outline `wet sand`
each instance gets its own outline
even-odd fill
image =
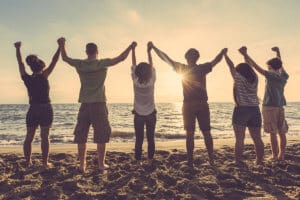
[[[133,151],[133,142],[108,144],[107,161],[111,168],[101,173],[97,168],[95,145],[88,145],[87,164],[87,171],[83,174],[77,170],[77,160],[76,145],[51,145],[50,161],[53,166],[48,169],[43,169],[41,161],[41,154],[38,146],[33,147],[33,167],[25,168],[21,147],[0,147],[0,199],[105,199],[300,199],[300,146],[299,139],[289,139],[286,154],[286,160],[281,162],[274,162],[270,160],[271,152],[269,143],[265,142],[265,152],[266,158],[263,166],[258,166],[254,163],[255,159],[254,145],[248,139],[244,151],[245,165],[236,165],[234,161],[234,140],[215,140],[215,166],[209,166],[206,150],[204,149],[202,140],[196,142],[195,157],[195,167],[191,168],[187,166],[184,140],[180,140],[165,142],[157,142],[157,148],[153,165],[149,165],[144,162],[140,164],[135,161]],[[146,151],[142,156],[146,157]]]

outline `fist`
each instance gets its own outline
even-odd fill
[[[19,41],[17,42],[15,42],[14,45],[16,48],[20,48],[21,46],[21,42]]]
[[[66,38],[62,37],[58,39],[57,42],[59,45],[64,45],[66,40],[64,39]]]
[[[272,47],[271,50],[277,52],[279,51],[279,48],[277,47]]]
[[[244,55],[245,54],[247,53],[247,47],[243,46],[239,49],[239,52]]]
[[[152,41],[149,41],[147,45],[149,51],[150,50],[152,49],[154,45],[153,45]]]
[[[132,42],[131,46],[133,49],[136,48],[137,44],[137,42],[133,41],[135,42]]]

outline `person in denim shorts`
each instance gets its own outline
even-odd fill
[[[285,149],[287,141],[286,140],[286,134],[288,131],[288,126],[285,117],[284,107],[286,104],[286,100],[284,94],[284,89],[287,82],[289,76],[283,67],[282,64],[280,52],[278,47],[274,47],[270,49],[276,53],[276,57],[269,60],[267,63],[268,70],[265,70],[257,64],[253,60],[247,53],[247,50],[243,54],[248,63],[264,76],[266,80],[265,91],[262,110],[263,118],[264,130],[266,133],[270,133],[271,146],[272,152],[272,159],[276,161],[277,160],[284,160]],[[279,135],[279,146],[277,139],[277,132]]]
[[[27,132],[23,147],[24,155],[26,162],[26,166],[32,165],[31,155],[32,147],[32,143],[37,127],[40,126],[41,130],[41,144],[43,164],[44,167],[48,167],[49,145],[49,133],[50,129],[53,119],[53,112],[52,107],[50,103],[49,92],[50,89],[48,79],[49,76],[53,70],[58,60],[60,52],[58,48],[52,59],[51,63],[45,70],[45,63],[41,60],[35,55],[30,55],[26,57],[26,62],[30,67],[33,73],[34,74],[30,75],[26,72],[24,63],[23,63],[20,50],[21,46],[21,42],[16,42],[14,45],[16,49],[16,55],[19,67],[19,71],[22,79],[23,80],[28,92],[30,106],[28,111],[26,117]]]
[[[257,95],[258,82],[258,78],[256,74],[249,64],[245,63],[240,63],[235,68],[233,63],[227,54],[227,50],[225,54],[225,59],[229,67],[232,76],[234,80],[234,93],[235,107],[233,112],[232,121],[233,126],[236,140],[235,145],[235,159],[237,164],[242,163],[242,158],[246,128],[248,127],[251,137],[253,140],[256,152],[256,163],[261,165],[263,161],[264,151],[264,146],[263,142],[261,138],[261,126],[262,122],[261,117],[261,113],[259,107],[259,101]]]
[[[185,53],[185,57],[187,64],[178,63],[173,60],[166,54],[157,48],[158,47],[153,46],[153,48],[156,53],[161,59],[167,63],[172,66],[177,73],[182,74],[182,83],[184,100],[183,101],[183,116],[184,126],[186,133],[186,138],[187,158],[189,166],[193,167],[194,138],[195,128],[196,119],[197,119],[200,129],[204,137],[204,140],[207,150],[210,164],[214,164],[213,153],[213,142],[211,134],[210,117],[209,105],[207,104],[208,99],[206,85],[206,78],[207,74],[211,72],[214,66],[216,66],[221,60],[223,56],[224,49],[210,62],[202,64],[197,64],[197,62],[200,57],[198,50],[191,48]]]
[[[58,39],[61,51],[62,59],[75,68],[80,78],[81,86],[79,97],[79,101],[81,104],[78,115],[77,124],[74,131],[75,137],[74,142],[78,144],[78,153],[80,164],[79,170],[84,173],[86,169],[86,144],[90,125],[92,125],[94,130],[94,143],[97,143],[98,161],[98,166],[101,171],[108,168],[108,164],[105,164],[106,144],[109,142],[109,138],[111,133],[111,129],[108,118],[108,112],[106,104],[105,88],[104,84],[109,66],[113,66],[126,59],[132,48],[132,44],[118,56],[114,58],[98,59],[98,48],[96,44],[92,43],[88,43],[86,46],[87,59],[73,59],[67,56],[65,48],[65,38],[60,38]]]

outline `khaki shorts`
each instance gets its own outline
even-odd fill
[[[183,103],[182,114],[183,112],[184,129],[187,131],[195,131],[195,124],[197,118],[197,120],[201,131],[210,131],[211,127],[210,126],[210,114],[209,107],[207,103],[208,102],[185,102]]]
[[[262,109],[263,120],[264,132],[276,134],[277,132],[280,134],[284,134],[288,132],[288,126],[286,121],[285,118],[284,108],[283,107],[279,107],[263,106]]]
[[[101,102],[97,103],[82,103],[79,110],[76,128],[75,127],[74,133],[75,137],[74,142],[78,144],[82,144],[87,142],[88,134],[90,126],[91,125],[93,126],[94,132],[94,143],[107,143],[109,140],[111,132],[111,129],[108,118],[108,110],[105,102]]]

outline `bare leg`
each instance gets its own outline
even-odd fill
[[[24,156],[26,161],[25,165],[27,166],[27,167],[32,165],[31,155],[32,149],[32,142],[35,134],[36,128],[37,127],[27,127],[27,132],[23,147]]]
[[[194,132],[192,131],[186,131],[186,145],[187,153],[188,165],[192,167],[193,165],[193,159],[194,143]]]
[[[234,126],[234,130],[236,139],[235,146],[235,158],[236,162],[240,162],[242,160],[243,148],[244,146],[245,132],[246,127],[242,126]]]
[[[277,160],[278,156],[278,144],[277,137],[276,133],[270,133],[270,139],[272,152],[272,156],[274,160]]]
[[[280,140],[280,145],[278,157],[278,160],[284,160],[284,157],[286,145],[287,143],[286,138],[286,134],[283,133],[282,135],[280,132],[279,136]]]
[[[108,168],[108,165],[105,164],[106,148],[106,143],[97,143],[98,160],[98,166],[100,170],[103,170]]]
[[[83,144],[78,144],[78,158],[79,156],[80,165],[79,169],[80,171],[85,172],[86,168],[86,143],[81,143]]]
[[[210,164],[212,165],[214,164],[213,151],[213,140],[211,134],[211,132],[209,131],[204,131],[202,132],[203,134],[206,148],[208,153],[209,159]]]
[[[255,128],[251,127],[253,128],[249,128],[249,131],[252,138],[254,142],[256,154],[256,163],[258,164],[262,164],[263,159],[264,155],[264,144],[261,138],[261,128]]]
[[[41,147],[42,153],[43,165],[44,167],[48,167],[49,148],[49,131],[50,127],[41,127]]]

